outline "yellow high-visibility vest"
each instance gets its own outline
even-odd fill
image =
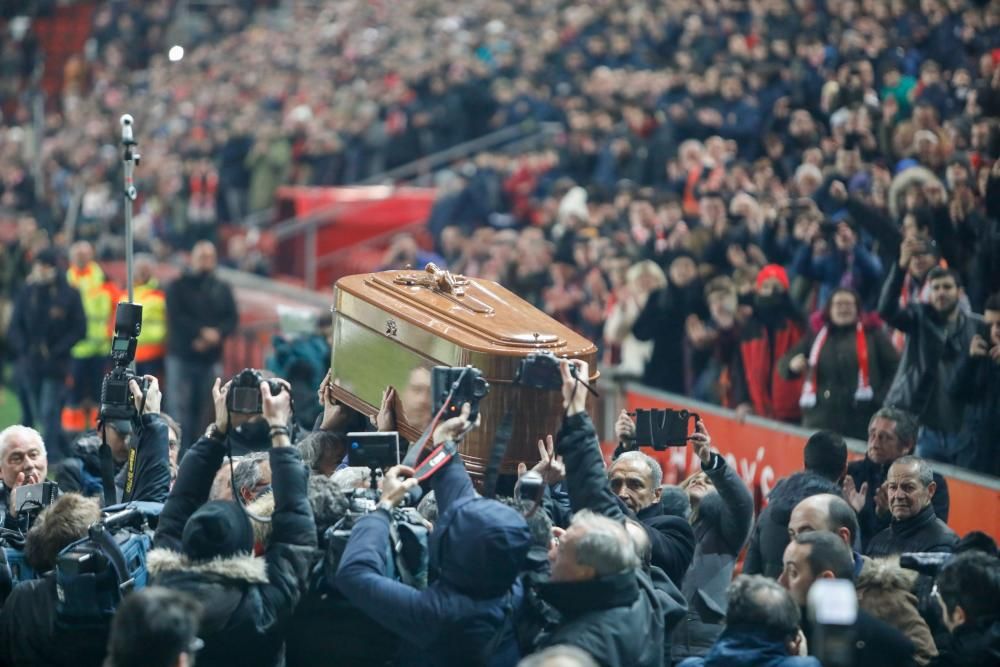
[[[167,325],[166,316],[165,293],[159,289],[156,279],[152,279],[146,283],[134,286],[134,302],[142,306],[142,326],[137,347],[135,361],[141,363],[163,358],[166,350]]]
[[[72,348],[71,353],[74,358],[83,358],[106,355],[110,352],[111,333],[113,326],[114,308],[116,301],[113,286],[107,283],[102,269],[96,262],[92,262],[82,269],[71,266],[67,271],[67,281],[79,291],[87,321],[86,336]]]

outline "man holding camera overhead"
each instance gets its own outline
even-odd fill
[[[212,386],[212,380],[221,375],[222,348],[225,338],[235,330],[238,322],[237,307],[230,287],[215,276],[217,257],[214,245],[206,240],[196,244],[191,252],[189,270],[170,285],[166,294],[168,340],[166,365],[167,387],[171,410],[181,424],[184,440],[181,444],[182,453],[204,426],[203,413],[209,401],[208,389]]]

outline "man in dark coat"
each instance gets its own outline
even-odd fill
[[[212,380],[221,375],[221,356],[225,339],[235,331],[238,321],[237,307],[230,287],[215,276],[217,260],[215,247],[209,241],[201,241],[191,251],[190,270],[170,284],[166,292],[168,346],[166,362],[167,383],[167,395],[171,412],[181,425],[184,440],[181,444],[183,450],[194,441],[205,426],[202,416],[209,402],[208,388],[212,386]]]
[[[86,318],[79,292],[67,283],[64,272],[58,269],[58,261],[54,250],[43,250],[36,256],[26,283],[17,294],[8,333],[8,343],[16,361],[16,373],[19,381],[18,394],[22,409],[22,423],[28,426],[40,423],[50,462],[54,464],[63,458],[61,414],[65,380],[70,366],[70,349],[86,335]]]
[[[916,443],[918,428],[916,419],[905,411],[890,407],[883,407],[874,414],[869,424],[866,457],[862,460],[849,463],[844,484],[844,496],[858,514],[862,552],[874,536],[889,526],[891,517],[885,483],[890,466],[898,458],[912,453]],[[935,513],[941,520],[947,522],[950,506],[947,482],[944,477],[934,471],[933,478],[936,488],[932,501]]]
[[[443,667],[456,664],[513,667],[520,657],[514,633],[513,612],[520,604],[523,590],[517,576],[525,566],[532,535],[523,517],[509,506],[477,496],[461,458],[456,454],[430,477],[439,513],[431,538],[431,564],[437,571],[437,581],[421,591],[391,578],[387,556],[391,551],[391,512],[417,483],[410,468],[398,466],[389,470],[384,478],[382,496],[377,509],[364,517],[354,526],[337,571],[336,586],[351,603],[405,642],[402,651],[417,663]],[[436,429],[434,439],[436,446],[451,442],[468,424],[469,405],[465,405],[461,416],[447,421]]]
[[[959,308],[959,277],[954,270],[936,267],[929,272],[927,279],[930,289],[930,303],[910,302],[904,307],[900,306],[898,297],[904,281],[903,267],[907,266],[917,242],[909,239],[903,243],[899,262],[891,267],[879,301],[879,313],[887,323],[906,334],[906,343],[897,372],[884,403],[912,412],[919,418],[922,426],[917,443],[916,454],[947,463],[954,463],[958,447],[957,439],[962,423],[964,406],[949,395],[948,391],[962,358],[969,349],[975,330],[975,322]]]
[[[804,611],[806,607],[809,590],[818,579],[842,579],[853,581],[855,565],[851,550],[838,535],[825,531],[813,531],[799,534],[788,546],[784,556],[784,568],[778,583],[789,590],[792,597]],[[912,642],[899,630],[859,609],[853,629],[856,638],[853,665],[884,665],[888,667],[910,667],[916,664],[913,659],[915,648]],[[810,652],[816,649],[815,629],[808,614],[804,614],[802,626]]]
[[[805,469],[779,481],[768,496],[768,504],[760,514],[751,537],[743,567],[743,574],[762,574],[770,578],[777,578],[782,568],[782,557],[789,541],[788,528],[790,516],[797,504],[807,497],[819,494],[840,494],[839,483],[846,471],[847,461],[847,448],[843,437],[830,431],[819,431],[810,437],[804,448]]]
[[[729,587],[728,592],[726,629],[704,657],[691,657],[680,663],[680,667],[818,667],[820,663],[816,658],[796,655],[800,640],[799,634],[800,610],[788,593],[771,580],[757,575],[740,575]]]
[[[568,361],[562,365],[564,405],[568,406],[566,418],[557,437],[556,450],[565,461],[567,489],[572,509],[576,512],[589,511],[626,525],[627,530],[642,533],[633,538],[635,549],[643,555],[642,569],[635,574],[643,596],[654,594],[649,600],[662,614],[650,625],[634,605],[625,616],[620,604],[601,607],[611,620],[624,619],[639,613],[607,649],[568,641],[590,652],[601,664],[646,664],[646,644],[656,644],[668,662],[670,653],[667,636],[683,618],[686,605],[682,594],[657,564],[657,560],[670,564],[681,554],[683,563],[691,563],[689,554],[693,552],[693,533],[664,527],[674,525],[666,520],[685,522],[682,518],[664,515],[659,495],[649,490],[650,478],[662,475],[656,462],[640,452],[628,452],[620,456],[606,475],[596,432],[585,410],[585,393],[568,370]],[[540,587],[541,597],[555,606],[567,620],[567,612],[561,609],[580,592],[606,585],[613,588],[611,582],[597,583],[600,579],[582,583],[553,584],[559,575],[553,571],[551,582]],[[627,659],[629,653],[616,644],[624,641],[633,641],[632,651],[640,651],[634,662]],[[584,378],[589,370],[584,362],[576,361],[577,376]],[[568,622],[578,631],[596,619]],[[550,553],[550,561],[564,557],[560,550],[556,554]],[[576,618],[583,609],[570,611],[570,616]],[[555,634],[570,633],[568,629],[561,628]],[[648,502],[644,512],[634,510]]]
[[[653,341],[653,352],[645,367],[642,382],[650,386],[677,393],[685,393],[685,368],[683,344],[685,322],[689,315],[696,314],[703,320],[707,317],[701,285],[697,276],[697,266],[691,253],[683,252],[673,255],[667,272],[668,282],[667,286],[650,294],[645,306],[633,326],[632,333],[639,341]]]
[[[608,470],[607,474],[612,492],[621,500],[620,504],[630,517],[634,517],[646,528],[652,547],[652,564],[662,569],[676,586],[680,586],[694,554],[694,534],[689,522],[682,517],[665,514],[661,499],[662,469],[656,460],[639,451],[621,453]]]
[[[908,552],[951,552],[959,537],[936,515],[931,501],[937,487],[928,463],[917,456],[905,456],[895,461],[890,468],[887,480],[888,500],[892,517],[890,525],[871,540],[865,552],[870,557],[882,557]]]
[[[987,299],[984,309],[986,331],[973,337],[968,353],[962,360],[950,387],[950,395],[966,406],[956,459],[957,465],[978,471],[1000,476],[1000,294],[996,294]]]
[[[936,578],[936,599],[941,610],[944,623],[951,634],[949,642],[942,646],[939,658],[932,664],[936,667],[968,667],[1000,664],[1000,617],[997,602],[1000,597],[1000,561],[995,556],[977,552],[968,552],[958,556],[944,566]]]
[[[261,384],[264,417],[273,429],[270,457],[274,503],[270,538],[263,558],[254,558],[254,532],[245,510],[232,501],[206,502],[215,476],[225,456],[225,388],[213,391],[217,414],[222,411],[221,428],[215,428],[196,442],[184,458],[174,486],[160,517],[154,544],[156,548],[149,553],[148,566],[153,583],[192,594],[205,608],[199,635],[206,644],[196,657],[199,665],[248,665],[272,667],[283,663],[283,624],[290,618],[305,589],[317,542],[316,530],[306,490],[308,473],[296,448],[290,446],[287,430],[291,418],[290,391],[282,391],[272,397],[267,384]]]

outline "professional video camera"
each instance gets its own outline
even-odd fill
[[[637,409],[635,413],[636,425],[635,444],[639,447],[650,447],[657,451],[663,451],[670,447],[681,447],[685,446],[689,437],[689,420],[693,417],[696,422],[700,419],[699,415],[686,410],[660,409]]]
[[[927,552],[909,552],[900,554],[900,566],[907,569],[913,570],[920,574],[935,577],[946,564],[952,560],[953,554],[949,553]]]
[[[4,527],[0,529],[0,586],[0,600],[4,600],[15,584],[35,578],[35,573],[26,561],[24,551],[26,536],[39,513],[53,502],[59,495],[59,486],[53,482],[42,483],[17,487],[10,491],[13,495],[15,512],[14,516],[3,521]]]
[[[378,486],[378,478],[381,471],[399,464],[401,453],[398,432],[353,432],[347,434],[348,447],[347,451],[348,465],[352,467],[369,467],[370,481],[368,488],[356,488],[349,497],[349,508],[347,514],[336,524],[326,531],[325,540],[327,547],[326,564],[330,572],[335,572],[354,526],[362,517],[376,509],[382,493]],[[401,507],[394,509],[390,528],[397,551],[393,560],[394,575],[410,585],[422,587],[426,585],[428,531],[413,506],[420,498],[420,488],[416,487],[406,496]]]
[[[142,305],[122,302],[117,305],[115,320],[115,330],[111,350],[111,357],[114,367],[103,379],[101,393],[100,417],[102,421],[115,420],[130,420],[137,419],[138,415],[129,384],[134,379],[144,394],[148,387],[144,378],[133,373],[131,367],[135,357],[137,339],[141,331],[142,321]]]
[[[257,369],[245,368],[232,378],[226,399],[227,408],[231,413],[246,414],[260,414],[263,408],[260,384],[266,381],[273,396],[285,390],[284,385],[276,379],[265,379],[262,373]]]
[[[442,415],[442,420],[457,416],[460,412],[464,403],[469,403],[471,409],[469,420],[474,423],[478,415],[478,406],[480,401],[487,396],[490,390],[490,386],[483,376],[482,371],[471,366],[463,367],[457,367],[435,366],[432,371],[432,379],[431,386],[433,402],[433,413],[436,414],[444,404],[450,393],[451,399],[448,406],[446,414]]]

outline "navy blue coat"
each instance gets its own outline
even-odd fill
[[[820,662],[814,657],[789,656],[783,641],[766,638],[758,634],[734,629],[726,629],[704,657],[691,657],[681,662],[679,667],[820,667]]]
[[[391,550],[389,513],[380,509],[362,518],[354,528],[337,571],[336,586],[351,603],[399,637],[411,648],[404,647],[405,664],[513,667],[520,657],[514,633],[513,612],[521,603],[524,589],[516,577],[525,565],[531,538],[526,522],[516,511],[496,501],[478,497],[458,455],[430,478],[439,508],[439,519],[431,536],[431,565],[438,573],[437,581],[421,591],[387,577]]]
[[[58,273],[55,282],[48,284],[28,284],[23,287],[16,298],[8,331],[8,342],[14,355],[18,358],[21,372],[37,377],[62,380],[69,370],[71,348],[86,336],[86,318],[79,292],[67,283],[62,273]]]

